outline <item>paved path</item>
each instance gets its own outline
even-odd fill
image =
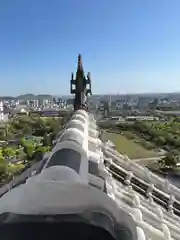
[[[158,157],[144,158],[137,159],[133,159],[133,161],[137,162],[142,161],[150,161],[159,160],[163,158],[165,156],[160,156]]]
[[[137,159],[133,159],[133,161],[141,165],[145,165],[144,166],[149,164],[150,162],[153,163],[157,162],[158,161],[164,157],[165,156],[160,156],[158,157],[145,158]]]

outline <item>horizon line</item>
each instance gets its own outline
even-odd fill
[[[135,93],[131,92],[127,93],[95,93],[91,96],[104,95],[108,95],[117,96],[122,95],[120,96],[125,95],[149,95],[154,94],[152,95],[157,94],[157,95],[164,94],[180,94],[180,91],[174,91],[172,92],[139,92]],[[54,97],[58,96],[56,97],[63,96],[73,96],[70,94],[59,94],[43,93],[23,93],[25,94],[13,95],[0,95],[1,99],[3,97],[12,97],[14,98],[25,95],[32,95],[36,96],[41,95],[49,95]]]

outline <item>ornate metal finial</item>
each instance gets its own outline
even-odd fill
[[[90,81],[91,79],[91,74],[92,73],[88,72],[87,77]]]
[[[81,54],[79,54],[78,57],[78,67],[77,72],[78,70],[83,71],[82,58]]]
[[[85,77],[83,68],[82,59],[81,55],[79,53],[78,58],[78,64],[76,73],[76,77],[75,80],[72,74],[71,83],[71,94],[75,94],[74,105],[74,109],[76,110],[82,108],[86,110],[88,110],[88,106],[87,99],[88,94],[92,94],[91,91],[91,79],[90,74],[89,72],[87,78]]]
[[[82,57],[80,53],[78,56],[78,63],[81,63],[82,61]]]

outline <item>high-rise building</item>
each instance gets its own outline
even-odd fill
[[[4,121],[4,105],[2,101],[0,101],[0,121]]]

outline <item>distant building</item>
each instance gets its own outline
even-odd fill
[[[135,120],[140,121],[157,121],[160,119],[158,117],[150,116],[128,116],[124,118],[126,119],[124,120],[129,121],[137,121]]]
[[[116,105],[116,109],[122,109],[124,104],[127,102],[124,100],[117,100],[115,101]]]
[[[42,116],[47,117],[55,117],[60,115],[60,114],[59,110],[49,109],[44,109],[40,111],[39,110],[39,114]]]
[[[4,121],[4,105],[2,101],[0,101],[0,121]]]

